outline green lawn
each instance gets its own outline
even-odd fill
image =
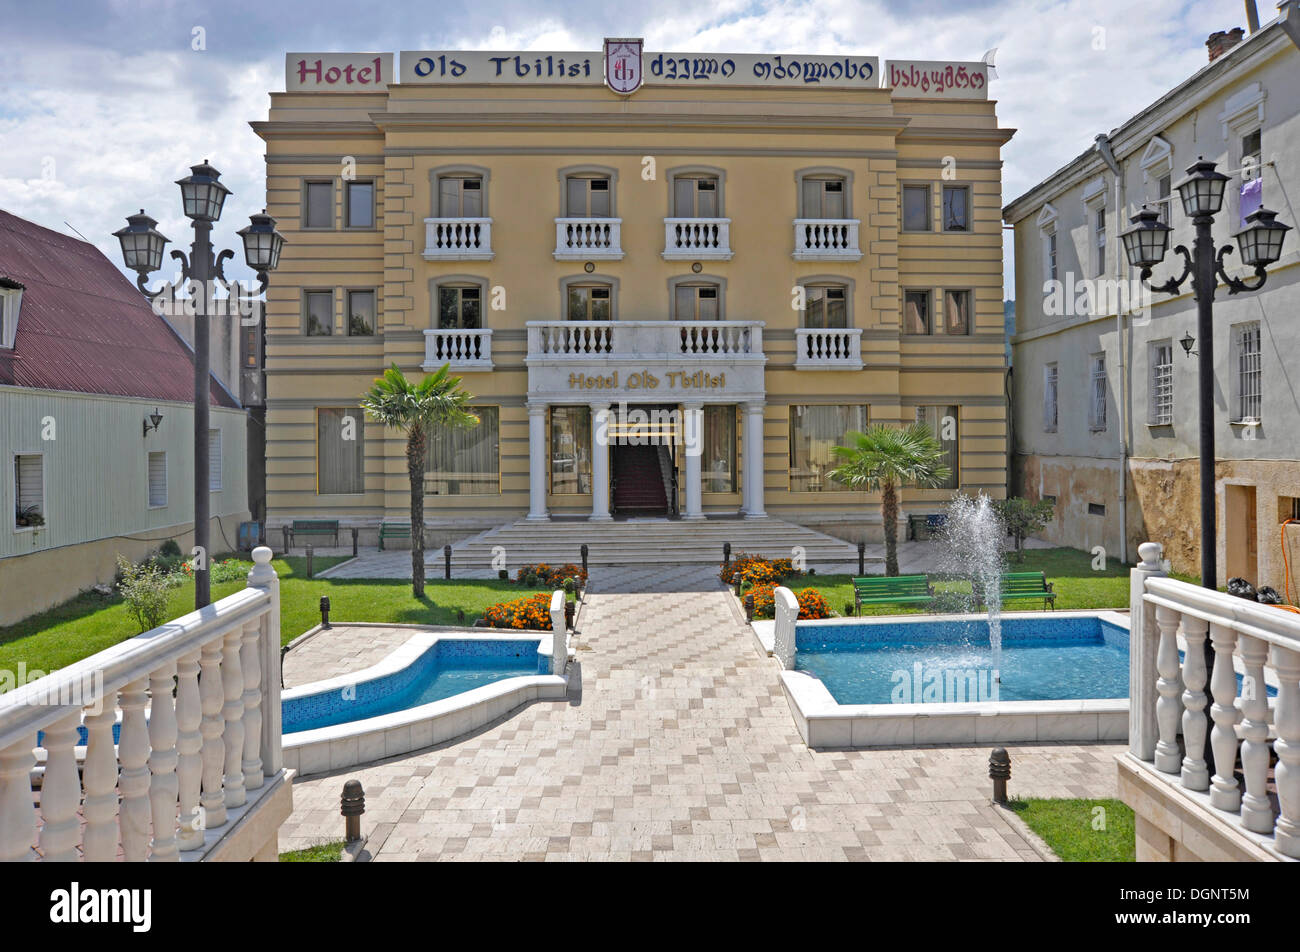
[[[1135,862],[1135,824],[1133,810],[1117,799],[1061,799],[1015,798],[1007,804],[1065,862]]]
[[[279,862],[339,862],[345,847],[344,841],[331,841],[303,849],[284,852],[279,854]]]
[[[331,623],[362,622],[428,624],[459,624],[458,611],[463,610],[468,625],[492,604],[533,594],[506,580],[427,580],[424,599],[413,599],[410,581],[361,579],[306,579],[304,557],[275,558],[273,564],[281,580],[281,643],[286,643],[320,622],[319,603],[322,594],[331,597]],[[9,627],[0,627],[0,671],[17,672],[21,662],[27,672],[50,672],[140,633],[121,597],[103,598],[92,593],[80,595],[68,602]],[[177,618],[193,609],[193,582],[189,582],[171,591],[167,617]],[[242,589],[246,583],[241,580],[212,585],[214,601]],[[315,556],[314,570],[319,573],[344,558]]]

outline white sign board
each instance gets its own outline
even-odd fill
[[[895,98],[949,99],[987,99],[988,65],[983,62],[914,61],[889,60],[882,78],[882,85],[892,89]]]

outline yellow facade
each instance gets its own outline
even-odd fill
[[[274,93],[268,121],[253,124],[267,145],[267,208],[288,240],[267,297],[267,519],[333,518],[366,528],[410,518],[403,436],[363,423],[364,480],[342,494],[321,483],[318,408],[352,408],[376,376],[391,363],[416,376],[466,344],[436,330],[448,287],[480,290],[480,329],[490,330],[490,370],[482,359],[485,336],[471,333],[469,359],[451,362],[479,406],[499,408],[499,491],[467,495],[439,492],[426,497],[427,522],[448,529],[486,527],[524,516],[601,514],[600,492],[553,493],[552,405],[736,406],[734,460],[722,481],[690,471],[687,453],[674,453],[678,514],[767,514],[852,535],[875,516],[872,495],[810,490],[807,475],[791,476],[792,406],[867,405],[870,423],[912,423],[919,407],[958,407],[954,450],[960,489],[1004,496],[1006,480],[1000,149],[1012,133],[998,128],[994,102],[981,98],[908,98],[891,88],[646,85],[624,97],[599,84],[396,83],[368,92],[296,87],[290,54],[288,93]],[[693,175],[713,182],[718,206],[707,219],[727,222],[730,255],[696,244],[697,254],[667,255],[676,181]],[[613,344],[557,349],[571,284],[610,288]],[[677,285],[714,287],[727,342],[688,347],[687,331],[674,324],[668,339],[651,323],[673,320]],[[565,245],[569,178],[606,180],[610,198],[595,242]],[[928,290],[933,328],[944,325],[945,291],[969,292],[969,333],[903,333],[904,292]],[[441,181],[454,178],[480,181],[473,248],[457,245],[466,223],[442,221]],[[846,319],[826,335],[805,330],[809,312],[796,307],[800,284],[843,296]],[[806,192],[838,180],[827,233],[858,248],[810,247]],[[374,335],[350,336],[344,313],[349,291],[376,291]],[[929,231],[901,228],[902,189],[929,185]],[[374,226],[350,227],[349,197],[352,182],[374,182]],[[944,231],[945,188],[968,188],[968,230]],[[329,225],[315,227],[306,218],[310,184],[331,183]],[[332,335],[308,336],[308,309],[321,306],[320,291],[332,291]],[[904,510],[933,511],[952,490],[904,491]],[[672,354],[637,363],[637,348],[666,339]],[[549,472],[543,501],[537,493],[537,463]],[[601,243],[611,222],[618,222],[614,249]],[[592,463],[597,487],[613,464]],[[490,256],[481,241],[483,219],[490,230]]]

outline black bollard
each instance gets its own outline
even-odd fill
[[[997,748],[992,751],[989,761],[989,777],[994,781],[993,792],[993,799],[996,804],[1007,804],[1007,782],[1011,776],[1011,762],[1008,752],[1003,748]]]
[[[345,842],[350,843],[355,842],[361,839],[360,820],[365,811],[365,797],[361,783],[356,780],[350,780],[345,783],[341,798],[341,814],[345,819]]]
[[[290,531],[288,526],[282,527],[283,547],[284,554],[288,554],[290,550],[290,545],[289,543]]]
[[[358,556],[358,540],[359,530],[356,526],[351,529],[352,543],[352,557],[354,558]]]
[[[731,555],[731,542],[723,542],[723,568],[724,572],[728,569]]]
[[[306,566],[306,574],[308,579],[313,578],[313,547],[310,543],[305,546]]]
[[[588,545],[584,543],[580,548],[581,562],[584,575],[588,570],[588,556],[589,552]]]
[[[451,544],[446,544],[443,549],[444,559],[444,578],[450,580],[452,577],[451,570],[452,548]]]
[[[328,595],[321,596],[319,604],[321,616],[321,624],[324,629],[329,629],[332,627],[329,620],[329,614],[331,607],[330,599]]]
[[[858,564],[858,573],[860,577],[865,575],[865,549],[866,545],[864,541],[859,541],[857,544]]]

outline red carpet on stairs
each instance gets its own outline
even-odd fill
[[[668,507],[656,447],[651,445],[619,445],[611,447],[613,473],[615,482],[612,501],[615,512],[619,514],[664,514]]]

